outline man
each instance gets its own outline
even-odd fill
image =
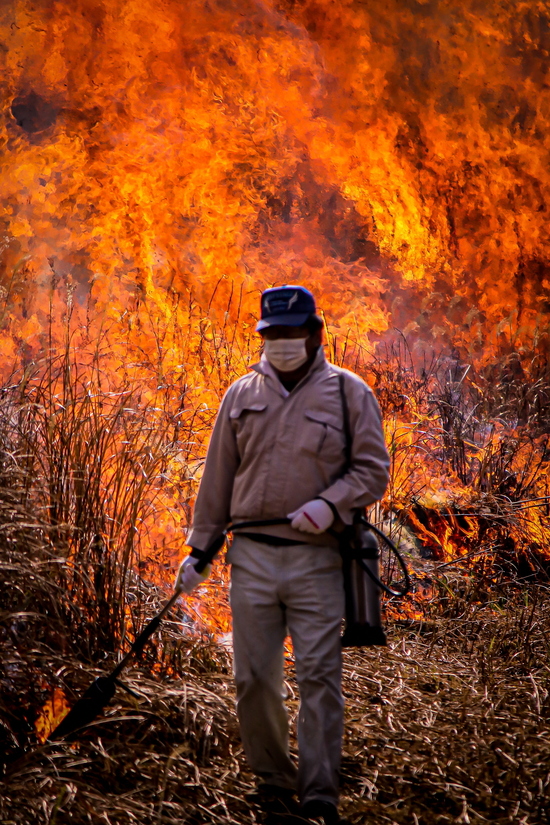
[[[370,389],[360,377],[327,363],[322,347],[322,321],[317,315],[313,295],[301,286],[286,286],[266,290],[261,297],[261,319],[256,327],[265,342],[261,361],[230,387],[222,401],[209,446],[188,543],[194,550],[179,569],[178,584],[187,593],[203,579],[194,569],[195,558],[231,523],[288,517],[292,523],[236,530],[227,558],[232,567],[230,600],[232,611],[237,710],[244,749],[251,768],[261,780],[259,791],[262,798],[290,814],[298,808],[292,794],[298,791],[300,820],[338,823],[338,782],[343,726],[340,629],[345,606],[340,553],[334,532],[352,522],[355,511],[380,499],[387,485],[389,460],[383,437],[379,407]],[[287,631],[292,638],[300,697],[298,724],[299,763],[297,770],[289,754],[287,717],[283,702],[283,647]],[[351,437],[351,462],[347,461],[343,403],[347,404]],[[337,376],[344,374],[345,403]]]

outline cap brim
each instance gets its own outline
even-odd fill
[[[311,313],[304,313],[298,314],[289,313],[285,314],[277,315],[259,321],[256,326],[256,331],[260,331],[269,327],[278,325],[283,326],[301,326],[311,317]]]

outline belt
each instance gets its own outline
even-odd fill
[[[297,541],[283,537],[271,536],[264,534],[244,532],[239,531],[234,534],[236,536],[240,536],[262,543],[274,546],[295,546],[307,544],[305,541]]]

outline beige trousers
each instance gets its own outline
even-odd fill
[[[340,630],[344,609],[344,596],[340,555],[334,548],[309,545],[282,547],[272,546],[236,536],[227,558],[232,565],[230,594],[233,619],[234,665],[237,696],[237,709],[244,750],[251,768],[264,782],[296,789],[302,804],[315,798],[337,804],[343,721],[343,700],[341,688],[341,653]],[[283,646],[287,632],[292,638],[300,697],[298,732],[299,765],[297,770],[289,755],[287,712],[284,705]]]

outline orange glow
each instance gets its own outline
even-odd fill
[[[2,235],[0,241],[0,372],[6,379],[16,368],[33,372],[64,351],[98,394],[131,390],[133,402],[170,418],[175,436],[161,473],[177,485],[159,484],[141,532],[141,559],[153,579],[168,583],[184,550],[185,533],[213,418],[225,388],[258,357],[255,328],[260,290],[278,283],[304,283],[316,293],[326,321],[329,354],[336,362],[363,369],[380,341],[392,340],[395,326],[406,334],[415,358],[429,345],[455,348],[481,368],[505,353],[547,352],[550,305],[550,175],[548,171],[550,91],[547,74],[550,17],[545,3],[379,0],[245,0],[239,3],[199,0],[63,0],[34,4],[10,0],[0,9],[0,33],[4,107],[0,115]],[[457,470],[441,459],[443,439],[438,414],[411,398],[385,422],[393,460],[391,505],[406,509],[413,500],[446,512],[438,526],[415,525],[444,561],[466,552],[475,542],[476,520],[456,522],[450,502],[466,501],[473,492]],[[468,446],[468,461],[491,470],[503,440],[496,429]],[[540,510],[521,516],[534,546],[548,547],[548,527]],[[212,626],[224,633],[228,615],[206,588],[204,605],[213,611]],[[119,466],[115,461],[102,480],[107,489]],[[514,457],[516,469],[527,461],[528,446]],[[537,493],[547,495],[548,481],[542,470]]]
[[[88,324],[85,304],[117,324],[139,323],[143,304],[158,326],[186,320],[191,294],[210,324],[237,321],[250,331],[259,291],[267,285],[289,281],[308,282],[319,294],[333,333],[365,342],[397,321],[433,339],[459,336],[469,348],[504,337],[529,344],[542,333],[549,282],[546,148],[549,93],[541,75],[545,3],[488,5],[444,1],[428,11],[399,0],[376,4],[311,0],[240,4],[239,8],[200,0],[154,4],[150,0],[58,1],[48,11],[14,0],[4,5],[0,19],[7,101],[1,129],[4,151],[2,177],[4,285],[9,311],[7,327],[25,353],[36,351],[46,322],[48,285],[53,277],[74,290],[76,322]]]

